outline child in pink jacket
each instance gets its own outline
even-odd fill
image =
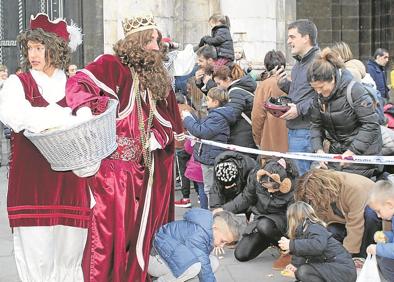
[[[198,162],[194,160],[193,151],[193,147],[191,139],[187,139],[184,144],[185,150],[187,153],[191,155],[191,157],[186,166],[185,176],[189,179],[194,182],[194,186],[198,188],[197,189],[200,201],[200,207],[204,209],[208,209],[208,198],[204,191],[203,175],[202,172],[201,163]]]

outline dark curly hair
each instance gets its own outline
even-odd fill
[[[57,68],[65,70],[70,62],[70,55],[71,51],[69,47],[67,42],[53,33],[47,32],[39,28],[32,30],[28,30],[19,34],[17,38],[18,43],[20,46],[21,52],[23,59],[22,64],[21,64],[24,71],[27,71],[32,68],[28,58],[28,47],[27,45],[29,41],[43,44],[45,47],[45,52],[46,64],[53,66]]]
[[[162,100],[166,98],[171,84],[169,76],[163,64],[161,52],[152,50],[145,50],[145,46],[151,41],[152,37],[153,29],[149,29],[131,34],[120,40],[114,45],[113,49],[116,55],[120,57],[123,64],[127,65],[133,69],[138,75],[141,85],[145,89],[149,89],[152,95],[153,99]]]

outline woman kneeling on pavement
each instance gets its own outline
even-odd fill
[[[374,184],[371,180],[361,175],[322,169],[313,169],[299,178],[296,187],[295,200],[308,202],[315,210],[318,217],[327,222],[327,228],[338,241],[342,242],[347,251],[354,257],[366,257],[366,249],[369,244],[373,243],[373,237],[375,232],[381,229],[381,222],[374,211],[367,206],[368,195]]]
[[[255,258],[271,245],[277,246],[278,241],[286,232],[287,225],[286,216],[287,207],[292,203],[294,194],[292,181],[296,176],[296,170],[291,162],[283,159],[271,159],[266,161],[262,168],[253,170],[249,175],[247,185],[242,193],[237,196],[234,200],[223,205],[221,209],[214,210],[219,211],[223,209],[234,213],[238,213],[245,210],[247,207],[251,207],[252,212],[255,216],[254,220],[248,224],[242,238],[238,243],[235,250],[235,256],[237,260],[244,262]],[[282,255],[273,265],[273,269],[282,269],[289,263],[290,259],[289,255]]]
[[[343,64],[335,53],[329,48],[325,48],[314,60],[308,70],[308,80],[310,84],[318,94],[313,101],[311,109],[311,143],[314,151],[318,153],[323,153],[323,143],[324,139],[330,140],[329,153],[336,154],[342,154],[342,158],[348,158],[354,155],[380,155],[382,147],[382,140],[378,116],[373,106],[373,102],[366,89],[359,83],[353,81],[351,73],[345,69]],[[346,164],[336,165],[336,163],[328,163],[321,162],[321,168],[328,166],[335,169],[371,177],[380,172],[380,166],[373,164]]]

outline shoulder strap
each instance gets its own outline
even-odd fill
[[[355,83],[355,81],[353,80],[348,84],[346,92],[346,97],[348,102],[352,109],[354,109],[354,105],[351,91],[353,86]]]
[[[242,88],[238,87],[235,87],[231,88],[228,92],[229,95],[231,91],[237,89],[237,90],[241,90],[246,92],[250,94],[253,98],[254,96],[255,95],[251,92]],[[243,112],[242,111],[241,115],[246,121],[249,125],[252,125],[252,122],[250,118]]]
[[[235,89],[240,90],[241,90],[248,93],[249,94],[253,97],[256,96],[251,92],[249,91],[239,87],[232,87],[228,92],[229,95],[232,91],[233,90],[237,90]]]

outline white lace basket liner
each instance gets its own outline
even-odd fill
[[[40,133],[33,133],[25,130],[24,134],[39,150],[49,163],[54,171],[65,171],[79,169],[93,165],[105,158],[115,151],[117,147],[116,138],[116,110],[118,102],[111,98],[108,103],[108,107],[105,112],[71,128]]]

